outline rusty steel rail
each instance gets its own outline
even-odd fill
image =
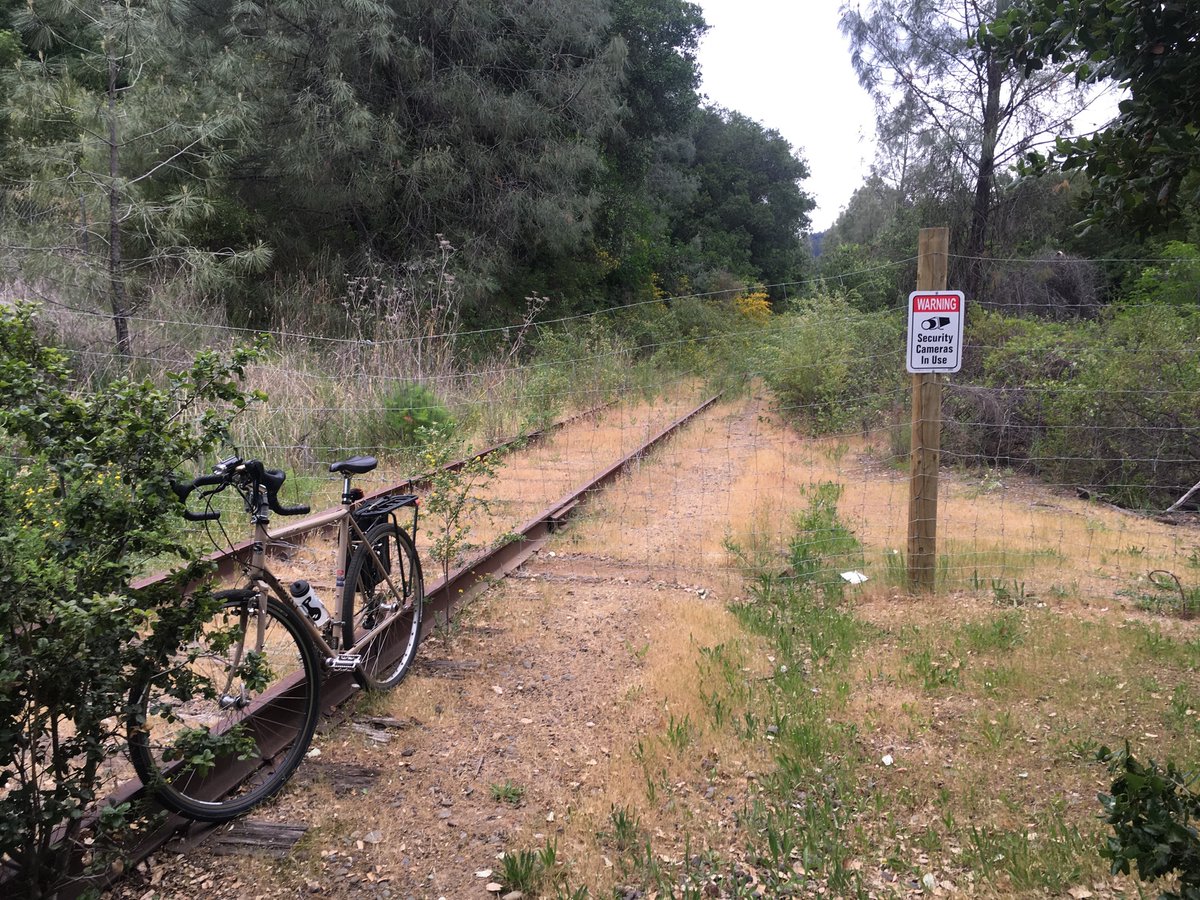
[[[444,464],[437,472],[454,472],[470,462],[525,443],[532,443],[543,439],[560,428],[600,412],[615,404],[614,400],[561,419],[541,428],[494,444],[470,456]],[[285,525],[270,533],[270,541],[275,545],[322,530],[335,523],[345,513],[341,504]],[[242,541],[227,549],[219,550],[207,555],[204,560],[215,565],[217,578],[227,580],[236,576],[239,567],[249,559],[252,547],[252,541]],[[428,483],[436,472],[426,472],[366,495],[363,500],[368,501],[381,497],[411,492]],[[130,585],[134,589],[141,589],[163,581],[167,577],[167,573],[157,573],[135,581]]]
[[[547,542],[552,534],[581,506],[668,437],[717,402],[720,395],[714,395],[673,422],[578,489],[572,491],[522,525],[508,542],[485,552],[426,589],[425,617],[421,635],[422,641],[435,626],[439,613],[446,622],[456,606],[481,592],[494,581],[511,573]],[[173,814],[129,849],[129,855],[136,865],[181,832],[193,839],[217,826]],[[323,714],[329,715],[356,693],[358,686],[351,673],[332,673],[321,682],[320,697]],[[253,771],[247,762],[235,762],[215,771],[210,781],[214,797],[232,789]],[[292,708],[287,701],[292,684],[286,681],[264,697],[255,715],[267,709],[275,719]],[[135,778],[120,786],[106,801],[112,805],[139,800],[145,795],[141,781]],[[65,897],[77,896],[88,888],[105,888],[119,877],[107,873],[90,878],[82,878],[61,894]],[[271,536],[275,538],[294,536],[324,527],[327,514],[321,513]],[[380,491],[374,497],[409,489],[418,478]],[[236,549],[225,554],[231,566],[236,563]],[[516,442],[488,448],[487,454]]]

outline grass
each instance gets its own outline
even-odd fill
[[[630,711],[654,701],[658,718],[618,760],[598,801],[581,805],[579,872],[589,886],[623,885],[683,897],[712,880],[735,897],[751,871],[767,897],[817,891],[841,897],[927,888],[926,876],[985,895],[1060,894],[1071,886],[1108,883],[1094,796],[1106,787],[1104,772],[1093,763],[1095,746],[1149,733],[1171,754],[1195,754],[1200,640],[1174,629],[1102,614],[1119,606],[1110,576],[1127,564],[1143,569],[1188,554],[1168,529],[1081,503],[1079,512],[1010,503],[999,517],[984,503],[965,504],[952,482],[947,487],[938,597],[896,599],[906,574],[903,541],[902,501],[888,475],[847,484],[839,491],[818,486],[821,478],[851,464],[870,444],[842,439],[798,445],[764,442],[751,448],[750,473],[731,482],[715,528],[697,516],[683,524],[680,537],[710,574],[733,554],[737,576],[719,583],[730,597],[738,628],[690,603],[660,610],[670,626],[646,634],[648,652],[634,653],[640,682],[622,701]],[[727,425],[716,415],[659,452],[654,476],[634,472],[615,493],[616,506],[587,520],[587,533],[572,538],[572,552],[607,554],[653,566],[674,563],[670,549],[640,542],[641,529],[651,531],[653,507],[622,499],[652,494],[693,462]],[[707,831],[694,785],[741,797],[733,830]],[[865,588],[846,589],[835,573],[859,565],[873,579]],[[703,851],[681,854],[679,834],[693,835]],[[1150,660],[1158,671],[1157,689],[1147,689],[1143,675]],[[727,786],[730,773],[750,769],[755,777]],[[1069,614],[1090,604],[1098,608],[1095,619]]]
[[[1171,616],[1184,619],[1190,619],[1200,615],[1200,585],[1185,585],[1182,580],[1171,571],[1156,570],[1130,587],[1119,590],[1116,594],[1130,599],[1136,608],[1157,615]]]

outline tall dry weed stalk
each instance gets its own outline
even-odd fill
[[[440,234],[438,248],[432,256],[413,260],[388,273],[377,273],[349,279],[346,303],[357,332],[359,352],[355,367],[363,374],[384,375],[422,383],[448,379],[455,372],[462,318],[463,292],[451,265],[456,249]]]

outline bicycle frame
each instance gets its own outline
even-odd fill
[[[355,587],[346,582],[345,573],[354,536],[371,556],[391,591],[398,596],[403,596],[403,591],[398,588],[353,515],[362,500],[354,500],[350,487],[350,476],[346,475],[343,482],[342,509],[337,518],[336,588],[331,615],[335,625],[341,625],[349,596]],[[257,508],[252,515],[253,531],[251,560],[243,568],[248,580],[271,591],[287,606],[292,607],[291,597],[282,584],[267,566],[266,548],[273,541],[268,529],[269,511],[265,495],[256,499]],[[353,646],[342,648],[331,646],[324,634],[306,615],[299,616],[309,636],[330,667],[352,669],[357,660],[356,651],[369,643],[407,611],[401,607],[385,617],[360,638]],[[257,640],[261,646],[264,615],[259,617],[259,632]],[[266,593],[260,591],[260,610],[265,612]],[[412,530],[416,530],[415,516]],[[334,643],[340,643],[335,636]]]

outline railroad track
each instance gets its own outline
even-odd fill
[[[427,590],[422,640],[440,622],[448,622],[457,606],[472,598],[491,583],[515,570],[542,546],[588,499],[624,473],[631,465],[716,402],[720,395],[714,395],[665,427],[595,477],[554,502],[513,531],[514,539],[478,555],[465,565],[432,583]],[[171,814],[161,825],[143,836],[127,852],[129,863],[136,866],[173,838],[181,837],[191,846],[217,826]],[[321,699],[324,714],[331,715],[357,692],[358,686],[350,673],[333,673],[321,683]],[[271,535],[275,541],[289,541],[327,528],[339,510],[331,509],[279,529]],[[274,722],[293,714],[287,704],[288,683],[284,683],[262,701],[252,715],[270,716]],[[232,762],[209,778],[215,792],[231,790],[254,771],[246,763]],[[108,871],[102,875],[80,878],[58,894],[65,899],[79,896],[86,890],[108,887],[121,876]],[[250,545],[242,544],[208,558],[217,566],[219,577],[233,577]],[[144,786],[135,778],[119,786],[106,802],[114,805],[144,799]],[[408,492],[421,483],[421,477],[384,488],[371,496]],[[487,448],[476,456],[492,454],[521,440],[543,436],[549,429]],[[138,583],[137,587],[149,584],[165,576],[153,576]],[[555,428],[595,411],[550,426]],[[462,466],[466,460],[451,463],[448,469]]]

